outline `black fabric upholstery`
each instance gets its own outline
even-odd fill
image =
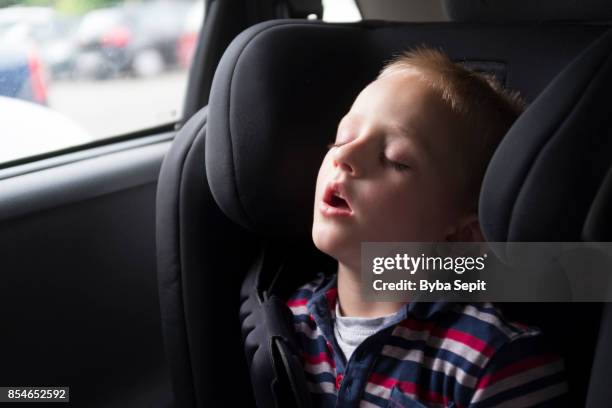
[[[506,85],[522,92],[527,99],[532,100],[572,58],[606,29],[598,26],[524,25],[500,28],[486,25],[446,24],[389,24],[373,22],[345,25],[333,25],[317,22],[273,21],[255,26],[244,32],[231,44],[221,61],[213,83],[210,101],[210,132],[216,136],[208,140],[206,163],[211,191],[224,212],[233,220],[254,231],[274,236],[307,237],[312,217],[312,203],[316,174],[327,144],[333,140],[338,121],[347,111],[358,92],[376,76],[384,61],[399,51],[422,44],[442,48],[455,60],[473,62],[493,61],[505,66]]]
[[[230,271],[246,269],[245,263],[256,249],[248,234],[240,230],[219,211],[207,187],[204,165],[204,147],[207,111],[203,109],[191,118],[180,131],[165,159],[160,173],[157,197],[157,233],[158,277],[163,330],[166,352],[173,379],[173,388],[177,407],[254,406],[251,388],[243,385],[250,382],[242,349],[238,316],[240,287],[243,277]]]
[[[597,242],[612,242],[612,231],[609,227],[612,223],[612,211],[609,210],[612,208],[612,167],[608,172],[603,183],[598,192],[589,211],[588,217],[583,230],[583,240]]]
[[[530,21],[608,21],[612,20],[612,9],[608,0],[487,0],[443,0],[443,8],[451,21],[472,22],[507,22]]]
[[[494,154],[484,179],[479,205],[481,226],[488,241],[516,242],[525,241],[579,241],[585,238],[600,239],[605,237],[602,231],[611,211],[603,208],[609,197],[609,186],[604,181],[612,162],[612,119],[607,101],[612,84],[612,32],[608,32],[576,58],[568,67],[563,70],[512,127]],[[570,386],[572,391],[572,406],[584,406],[593,356],[579,351],[596,348],[602,304],[547,303],[538,305],[522,304],[508,304],[503,308],[509,317],[540,326],[564,357]],[[580,320],[571,325],[580,337],[568,336],[566,317],[577,316]],[[598,363],[593,373],[595,382],[599,384],[606,367]],[[591,400],[601,400],[606,391],[593,385]],[[602,348],[600,339],[599,354],[608,358],[609,352]],[[603,336],[609,336],[609,331],[604,324]],[[511,254],[497,254],[503,257],[511,258]]]
[[[474,67],[492,67],[505,78],[506,85],[521,92],[531,102],[563,67],[606,30],[606,26],[586,25],[523,24],[500,27],[484,24],[389,24],[375,21],[350,24],[328,24],[310,21],[278,20],[255,25],[236,38],[226,52],[214,77],[208,113],[200,112],[184,126],[164,162],[160,176],[157,207],[159,277],[165,340],[179,406],[252,406],[238,324],[239,287],[262,242],[282,241],[285,247],[299,252],[292,261],[313,257],[310,236],[315,177],[327,143],[334,139],[337,124],[359,91],[376,76],[384,61],[400,50],[424,44],[441,48],[457,61],[465,61]],[[549,326],[552,333],[564,335],[559,349],[583,359],[582,366],[574,365],[576,376],[583,376],[575,401],[583,401],[591,361],[587,343],[596,341],[593,332],[584,331],[586,337],[576,340],[574,350],[567,343],[574,339],[553,328],[567,326],[568,313],[534,313],[535,306],[527,305],[515,317]],[[512,237],[536,232],[515,222],[534,222],[525,215],[530,201],[521,193],[511,198],[501,185],[509,204],[487,214],[490,235]],[[544,112],[563,118],[564,95],[579,95],[586,80],[564,84],[561,99],[550,102],[558,108]],[[507,216],[515,201],[522,207],[519,218]],[[580,322],[593,327],[599,317],[592,313]],[[514,160],[504,164],[498,159],[499,170],[514,168]],[[573,227],[557,227],[556,232],[577,231]],[[544,132],[533,118],[534,134]],[[570,197],[574,190],[565,190],[565,197]],[[490,200],[500,199],[494,192]],[[589,107],[576,105],[579,110]]]
[[[484,179],[479,208],[482,227],[488,241],[579,241],[582,237],[582,230],[590,208],[612,161],[612,118],[609,107],[609,91],[612,87],[612,31],[590,47],[572,64],[566,68],[517,121],[508,133],[494,154]]]
[[[588,408],[602,408],[610,406],[611,397],[610,380],[612,377],[612,303],[606,303],[602,319],[601,330],[599,334],[599,340],[596,349],[591,377],[592,381],[589,387],[588,397],[585,406]]]

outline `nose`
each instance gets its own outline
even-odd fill
[[[354,167],[349,163],[341,159],[338,159],[334,157],[333,160],[334,167],[340,168],[343,171],[348,173],[352,175],[354,172]]]
[[[357,175],[360,171],[361,166],[359,162],[359,143],[353,141],[341,145],[334,148],[332,152],[332,158],[334,167],[338,168],[342,171],[347,173],[353,176]]]

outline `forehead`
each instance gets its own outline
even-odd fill
[[[447,104],[443,101],[441,96],[417,71],[402,72],[385,75],[371,83],[361,92],[355,101],[349,113],[345,118],[348,125],[356,127],[366,127],[374,129],[383,129],[389,133],[406,138],[428,151],[438,150],[443,145],[448,145],[450,135],[457,130],[459,120]]]

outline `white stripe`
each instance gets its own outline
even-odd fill
[[[311,392],[318,393],[336,394],[335,389],[335,383],[327,382],[314,383],[309,381],[307,383],[308,388]]]
[[[494,309],[497,313],[497,314],[478,309],[472,305],[467,305],[461,309],[457,309],[457,311],[464,314],[472,317],[494,326],[503,333],[511,340],[513,340],[520,336],[531,335],[535,335],[541,333],[538,329],[530,327],[523,327],[517,326],[500,318],[502,314],[495,306],[490,303],[485,303],[483,307]]]
[[[391,391],[392,390],[383,386],[368,382],[365,388],[365,392],[367,392],[377,397],[382,398],[388,400],[390,397]]]
[[[309,315],[309,313],[306,305],[302,305],[300,306],[290,306],[290,309],[294,315]]]
[[[359,407],[362,408],[380,408],[380,406],[369,402],[370,401],[365,400],[361,400],[360,403]]]
[[[518,397],[512,400],[506,401],[495,407],[500,408],[517,408],[530,407],[536,405],[564,394],[568,391],[567,383],[559,383]]]
[[[475,388],[477,382],[476,378],[469,374],[459,367],[445,360],[438,358],[432,358],[425,356],[421,350],[407,350],[400,347],[385,345],[381,354],[405,361],[411,361],[419,363],[425,367],[434,371],[441,372],[450,377],[454,377],[457,382],[467,387]]]
[[[465,344],[450,338],[439,338],[432,335],[427,330],[417,331],[399,325],[393,330],[392,336],[401,337],[408,340],[415,341],[424,340],[430,346],[435,348],[442,349],[452,352],[462,357],[477,366],[484,367],[489,359],[487,356],[472,348]]]
[[[424,353],[420,350],[411,349],[406,349],[399,347],[389,345],[385,345],[382,350],[382,354],[391,357],[401,360],[407,361],[411,361],[422,364],[425,358]]]
[[[365,391],[377,397],[387,400],[391,400],[392,389],[397,387],[400,392],[407,397],[413,399],[417,402],[417,397],[415,393],[406,392],[400,389],[397,384],[392,388],[390,389],[383,386],[368,382],[366,386]],[[426,406],[432,408],[443,408],[445,405],[432,402],[428,402]],[[421,402],[419,403],[425,406],[425,403]]]
[[[510,377],[505,378],[475,392],[472,398],[473,402],[482,401],[500,393],[547,376],[554,374],[563,370],[564,366],[562,359],[546,365],[536,367],[519,373]]]
[[[466,306],[458,310],[458,312],[469,316],[494,326],[509,338],[515,337],[516,332],[501,320],[498,315],[481,310],[471,305],[466,305]],[[492,304],[490,307],[494,308]]]
[[[323,281],[326,277],[322,276],[317,278],[316,279],[305,284],[298,288],[298,290],[305,290],[313,292]]]

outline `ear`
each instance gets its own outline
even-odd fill
[[[484,236],[481,230],[479,220],[477,214],[469,214],[469,215],[462,217],[456,225],[447,232],[446,239],[447,242],[485,242]]]

